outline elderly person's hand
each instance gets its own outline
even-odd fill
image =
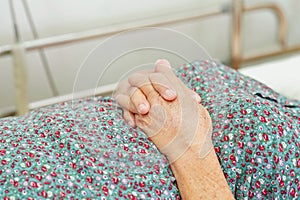
[[[135,124],[143,130],[150,138],[160,151],[166,155],[171,165],[172,170],[176,178],[178,186],[182,199],[234,199],[222,171],[216,153],[212,151],[213,147],[211,139],[212,123],[209,115],[206,109],[201,105],[199,96],[195,97],[195,93],[189,89],[176,77],[167,61],[163,60],[157,63],[154,71],[133,74],[126,80],[120,88],[117,93],[123,96],[118,96],[117,100],[125,110],[125,120],[135,120]]]
[[[127,94],[123,92],[123,96],[117,96],[117,100],[121,106],[125,107],[124,116],[125,120],[130,120],[135,119],[135,124],[143,130],[151,139],[160,151],[166,155],[171,163],[184,154],[188,149],[203,157],[212,149],[211,136],[211,120],[207,111],[203,106],[199,104],[200,98],[197,94],[185,86],[174,74],[169,63],[165,60],[161,60],[156,63],[155,70],[141,73],[136,73],[130,76],[127,80],[127,85],[123,82],[120,87],[127,87]],[[127,97],[127,102],[123,101]],[[138,108],[143,105],[141,109]]]
[[[136,125],[135,118],[134,114],[145,114],[149,112],[150,108],[150,103],[145,95],[141,90],[136,87],[134,87],[128,79],[124,79],[123,81],[119,83],[117,91],[114,95],[118,103],[122,106],[123,110],[123,116],[125,120],[130,126],[135,127]],[[168,61],[163,59],[159,60],[155,63],[155,68],[152,70],[140,71],[134,75],[135,78],[143,76],[147,76],[150,82],[153,83],[153,88],[164,100],[168,101],[172,101],[177,98],[177,94],[169,80],[163,75],[158,71],[162,67],[166,67],[171,68],[171,67]],[[190,89],[189,95],[199,103],[201,102],[201,99],[197,93]]]

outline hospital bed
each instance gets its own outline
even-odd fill
[[[107,26],[85,31],[44,38],[38,38],[28,41],[22,42],[16,38],[15,44],[5,45],[0,47],[0,56],[12,56],[14,63],[14,70],[16,106],[3,109],[0,112],[0,116],[6,116],[16,114],[20,115],[25,114],[29,110],[76,98],[80,98],[95,95],[108,95],[116,88],[116,84],[105,85],[98,88],[74,93],[61,96],[57,96],[36,102],[28,102],[28,84],[26,74],[25,58],[27,53],[33,51],[37,51],[41,52],[45,49],[52,47],[56,47],[113,35],[121,32],[143,27],[159,27],[188,22],[197,19],[206,19],[213,16],[230,15],[232,20],[231,59],[230,66],[236,69],[240,69],[242,65],[255,61],[283,54],[296,52],[300,50],[300,45],[288,46],[286,41],[287,37],[287,22],[281,7],[274,3],[262,3],[252,6],[245,6],[243,0],[232,0],[231,6],[225,5],[205,11],[201,10],[192,10],[187,12],[172,14],[162,17],[142,20],[120,24]],[[243,17],[249,13],[256,11],[265,11],[267,10],[272,11],[278,22],[278,31],[277,36],[280,49],[268,52],[263,52],[253,55],[243,55],[242,36]],[[274,66],[285,65],[292,67],[290,64],[294,63],[292,71],[295,70],[299,72],[299,63],[300,57],[295,56],[293,60],[279,61],[268,64],[267,68],[272,71]],[[249,75],[255,78],[261,73],[261,69],[267,67],[260,65],[256,67],[241,69],[242,73]],[[297,88],[299,84],[299,78],[293,77],[292,87]],[[299,92],[296,91],[291,97],[299,98]],[[15,35],[18,36],[18,28],[15,23]],[[268,70],[265,70],[266,76],[268,75]],[[286,90],[283,87],[279,92]],[[291,85],[285,86],[291,88]]]

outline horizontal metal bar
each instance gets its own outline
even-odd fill
[[[106,85],[96,88],[97,89],[92,89],[76,92],[69,94],[53,97],[46,99],[34,102],[30,102],[28,106],[30,110],[47,106],[62,102],[88,97],[99,96],[110,95],[116,90],[117,86],[117,84],[108,84],[110,85]],[[15,115],[17,111],[15,106],[10,106],[12,107],[7,107],[0,109],[0,117],[3,117]]]
[[[118,84],[109,84],[95,89],[91,89],[73,93],[65,95],[54,97],[47,99],[35,102],[29,104],[29,107],[31,110],[34,109],[51,105],[62,102],[87,97],[97,96],[101,96],[105,95],[110,94],[116,89],[117,85]]]
[[[273,56],[278,56],[284,54],[292,53],[295,52],[300,51],[300,45],[296,45],[298,46],[288,47],[282,50],[278,50],[270,52],[264,53],[258,54],[260,55],[255,55],[245,56],[242,61],[243,63],[248,62],[256,61],[257,60],[267,58]]]
[[[5,107],[0,109],[0,118],[11,116],[17,115],[16,114],[17,111],[15,106],[8,106],[10,107]]]
[[[111,35],[130,30],[139,28],[161,26],[174,24],[194,20],[219,15],[224,13],[228,11],[221,8],[217,8],[206,11],[202,9],[168,15],[158,17],[149,19],[146,19],[119,24],[111,25],[92,30],[79,32],[66,34],[58,36],[54,36],[46,38],[27,41],[23,42],[24,46],[27,51],[63,45],[81,41],[89,40]],[[0,47],[0,55],[6,55],[11,53],[12,49],[12,45],[5,45]]]
[[[233,30],[232,49],[232,68],[238,69],[241,64],[247,62],[253,61],[256,59],[260,59],[272,56],[298,51],[298,47],[287,47],[287,41],[286,43],[287,35],[287,23],[283,12],[281,8],[277,4],[271,3],[266,3],[249,7],[243,7],[243,0],[233,0],[232,19]],[[258,10],[269,10],[273,11],[276,15],[279,23],[278,38],[279,43],[281,46],[281,50],[265,53],[258,55],[254,55],[246,57],[243,55],[242,50],[241,38],[242,32],[240,27],[242,23],[241,22],[242,18],[245,14],[254,11]]]
[[[154,18],[135,21],[119,24],[111,25],[103,27],[96,29],[85,31],[66,34],[58,36],[55,36],[23,42],[24,47],[26,51],[30,51],[40,49],[57,46],[64,45],[87,40],[108,36],[125,31],[145,27],[151,27],[169,25],[183,22],[205,18],[220,15],[229,11],[222,8],[213,9],[204,11],[199,9],[187,12],[178,13],[171,15],[162,16]],[[102,87],[96,89],[98,90],[91,90],[79,92],[75,94],[70,94],[51,98],[36,102],[29,103],[29,110],[50,105],[64,101],[90,96],[94,96],[108,94],[112,92],[117,85],[113,84]],[[0,110],[0,117],[13,115],[16,111],[16,107],[12,106]],[[13,45],[4,45],[0,47],[0,56],[12,54]]]
[[[265,4],[252,6],[250,7],[243,7],[243,12],[249,12],[259,10],[272,10],[277,16],[279,21],[279,25],[278,38],[280,45],[284,48],[286,47],[287,23],[285,17],[285,16],[282,10],[277,4],[273,3],[267,3]]]

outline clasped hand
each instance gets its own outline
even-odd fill
[[[137,72],[131,75],[120,83],[115,95],[117,102],[123,107],[123,117],[128,124],[133,127],[137,126],[144,131],[160,151],[167,156],[169,162],[173,162],[188,152],[189,153],[197,154],[201,157],[205,157],[212,148],[211,133],[211,119],[207,110],[200,104],[201,100],[198,94],[186,87],[182,81],[173,73],[170,63],[166,60],[158,60],[153,70]]]

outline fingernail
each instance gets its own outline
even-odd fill
[[[199,95],[195,94],[194,95],[193,93],[192,98],[198,102],[199,104],[201,101],[201,99]]]
[[[161,65],[171,68],[171,66],[168,60],[164,59],[158,59],[155,63],[155,65]]]
[[[147,112],[147,106],[143,103],[139,105],[138,108],[138,112],[142,114],[146,112]]]
[[[171,89],[168,89],[165,91],[165,95],[168,97],[175,97],[176,96],[176,92],[175,91]]]

